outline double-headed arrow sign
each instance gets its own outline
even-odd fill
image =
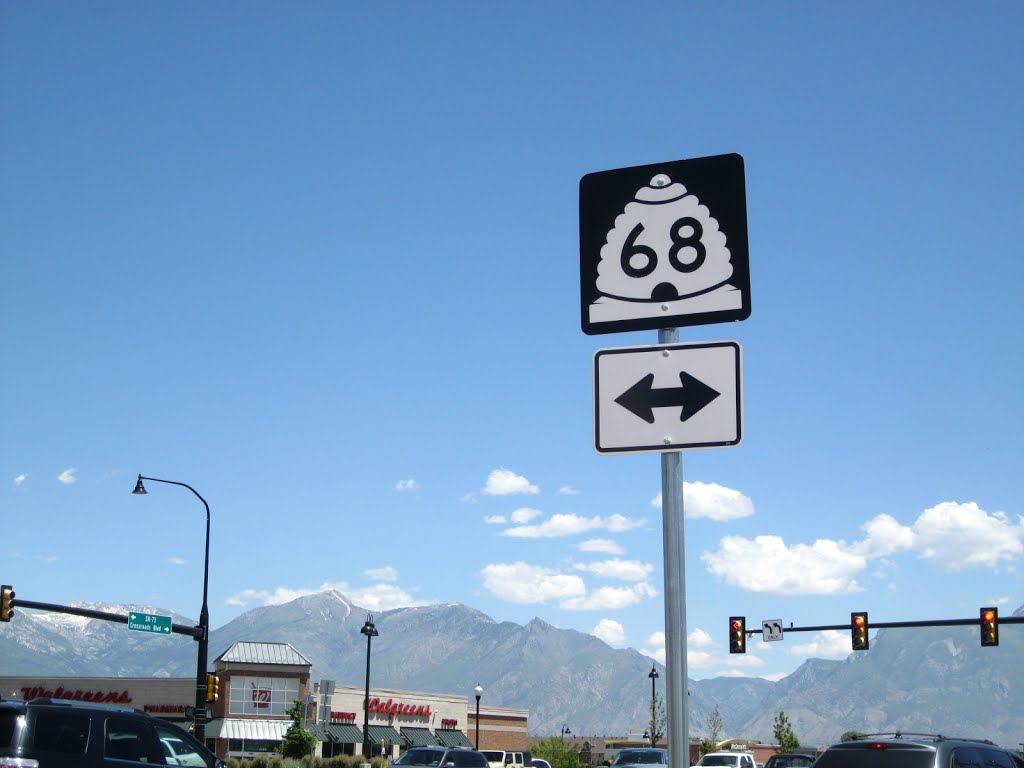
[[[689,448],[705,448],[737,445],[742,438],[740,348],[737,342],[714,342],[701,344],[660,345],[599,350],[595,355],[595,448],[601,453],[676,451]]]

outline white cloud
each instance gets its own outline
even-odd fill
[[[942,571],[957,571],[978,566],[984,566],[995,569],[1002,563],[1012,564],[1024,555],[1024,518],[1019,516],[1014,525],[1003,512],[988,514],[975,503],[944,502],[924,511],[914,524],[915,548],[922,558],[933,561]]]
[[[752,500],[740,492],[714,483],[698,482],[683,482],[683,507],[684,515],[689,518],[704,518],[719,521],[726,521],[754,515],[754,506]],[[651,506],[661,508],[663,497],[659,492],[651,501]]]
[[[634,560],[624,560],[616,558],[610,560],[588,563],[578,563],[573,566],[576,570],[584,571],[605,578],[627,581],[642,581],[647,579],[654,569],[653,565]]]
[[[379,584],[360,589],[353,589],[345,582],[323,583],[319,588],[299,588],[279,587],[272,591],[267,590],[247,589],[230,596],[226,601],[227,605],[244,606],[254,603],[262,605],[280,605],[302,597],[329,590],[335,590],[344,594],[359,606],[378,612],[396,608],[421,606],[429,603],[415,599],[406,591],[392,584]]]
[[[27,478],[27,474],[21,473],[14,478],[13,483],[15,487],[19,487],[24,483]]]
[[[503,536],[522,538],[549,538],[569,536],[603,528],[613,532],[621,532],[642,526],[646,521],[642,519],[629,519],[617,514],[606,517],[595,516],[588,518],[573,514],[556,514],[538,525],[523,525],[510,528],[502,532]]]
[[[388,566],[374,569],[368,569],[363,572],[366,577],[372,580],[377,581],[395,582],[398,578],[398,572],[394,567]]]
[[[852,652],[849,632],[833,630],[827,630],[816,633],[808,642],[796,644],[788,648],[788,653],[795,656],[829,659],[840,659],[845,658]]]
[[[752,591],[787,595],[810,594],[842,594],[861,590],[854,576],[866,567],[866,558],[844,549],[841,544],[830,540],[818,540],[812,545],[798,544],[788,547],[781,537],[765,535],[751,540],[735,536],[722,538],[716,552],[704,552],[701,557],[710,572],[729,584]]]
[[[915,535],[912,528],[901,525],[891,516],[887,514],[880,514],[863,525],[862,528],[868,536],[862,541],[850,548],[868,558],[885,557],[900,551],[913,548],[915,540]]]
[[[562,600],[559,605],[566,610],[613,610],[627,608],[638,604],[657,595],[657,591],[649,583],[640,583],[626,587],[601,587],[587,594]]]
[[[532,604],[584,595],[587,591],[583,579],[578,576],[559,573],[553,569],[528,564],[522,561],[509,564],[489,564],[481,571],[484,587],[496,596],[507,601],[520,604]]]
[[[168,558],[168,562],[174,565],[182,566],[186,565],[187,561],[185,558],[174,556]]]
[[[428,605],[429,602],[414,598],[407,592],[394,584],[377,584],[366,588],[350,590],[345,593],[355,603],[370,610],[378,612],[398,608]]]
[[[65,485],[71,485],[77,481],[75,474],[78,468],[72,467],[67,469],[66,469],[58,475],[58,481]]]
[[[592,634],[613,647],[621,647],[625,644],[626,634],[623,625],[616,621],[609,619],[601,619],[592,631]]]
[[[490,525],[494,525],[505,524],[508,520],[502,515],[490,515],[483,518],[485,523]]]
[[[279,605],[309,594],[314,594],[318,590],[310,589],[296,589],[284,587],[280,587],[273,591],[252,589],[246,589],[228,597],[225,602],[229,605],[244,606],[254,602],[263,605]]]
[[[513,511],[510,515],[512,523],[523,524],[544,514],[539,510],[526,507],[522,507]]]
[[[611,539],[589,539],[580,543],[577,548],[580,552],[601,553],[605,554],[618,555],[623,553],[624,549]]]
[[[524,477],[516,474],[509,470],[499,469],[491,472],[482,492],[487,495],[494,495],[499,496],[517,494],[539,494],[539,488],[531,483]]]
[[[401,492],[409,492],[418,490],[420,486],[415,479],[402,479],[397,482],[394,489]]]
[[[716,645],[713,639],[705,630],[697,628],[692,631],[688,637],[688,647],[704,648],[711,647]]]
[[[660,647],[664,649],[666,642],[666,636],[664,631],[656,631],[650,635],[646,643],[647,646],[652,647]]]
[[[570,486],[561,486],[557,491],[557,495],[570,496],[579,495],[580,491]]]

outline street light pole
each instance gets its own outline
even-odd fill
[[[380,635],[373,622],[371,614],[367,614],[366,620],[360,632],[366,636],[367,640],[366,668],[365,683],[364,712],[363,745],[363,755],[367,760],[371,759],[371,744],[368,730],[370,671],[371,638]]]
[[[480,746],[480,742],[479,738],[480,734],[480,701],[483,691],[482,686],[478,684],[474,689],[474,691],[476,702],[476,728],[475,749],[479,750]]]
[[[651,702],[651,729],[650,733],[651,743],[651,748],[655,747],[657,735],[656,697],[655,684],[659,675],[655,667],[652,663],[652,669],[649,675],[652,687]]]
[[[143,481],[144,480],[176,485],[186,488],[192,492],[204,505],[206,516],[205,549],[202,604],[199,619],[200,635],[194,639],[198,642],[194,728],[194,734],[199,741],[205,745],[205,738],[207,679],[208,646],[209,628],[208,590],[210,537],[210,509],[205,499],[190,485],[180,482],[150,477],[145,477],[139,474],[133,494],[147,494]]]

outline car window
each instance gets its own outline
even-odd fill
[[[736,765],[736,757],[729,755],[705,755],[699,760],[699,765],[704,766],[732,766]]]
[[[104,757],[145,764],[160,764],[164,761],[152,731],[146,723],[126,718],[107,718],[105,729]]]
[[[467,751],[458,750],[447,753],[445,760],[452,763],[458,768],[488,768],[488,760],[480,753],[475,751],[465,750]]]
[[[166,765],[190,766],[197,768],[211,768],[211,760],[197,742],[192,740],[189,736],[174,728],[155,724],[157,735],[164,753]]]
[[[441,757],[444,755],[444,750],[436,749],[414,748],[408,750],[393,763],[399,765],[439,766]]]
[[[852,748],[830,749],[825,751],[814,764],[814,768],[933,768],[935,752],[927,749],[881,749],[867,748],[869,744],[864,747],[851,749]]]
[[[984,764],[988,768],[1015,768],[1013,762],[1008,753],[1002,750],[979,746],[977,750]]]
[[[4,709],[0,711],[0,748],[14,746],[14,741],[19,715],[15,710]]]
[[[80,713],[65,711],[50,711],[44,710],[35,712],[29,719],[29,736],[25,741],[37,750],[70,755],[83,755],[86,750],[90,728],[90,718]]]

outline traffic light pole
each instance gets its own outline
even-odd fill
[[[125,624],[129,624],[129,617],[125,615],[69,606],[25,600],[16,597],[11,600],[12,607],[19,608],[26,608],[51,612],[57,612]],[[198,640],[202,633],[202,627],[172,623],[171,628],[172,633],[187,635]]]

